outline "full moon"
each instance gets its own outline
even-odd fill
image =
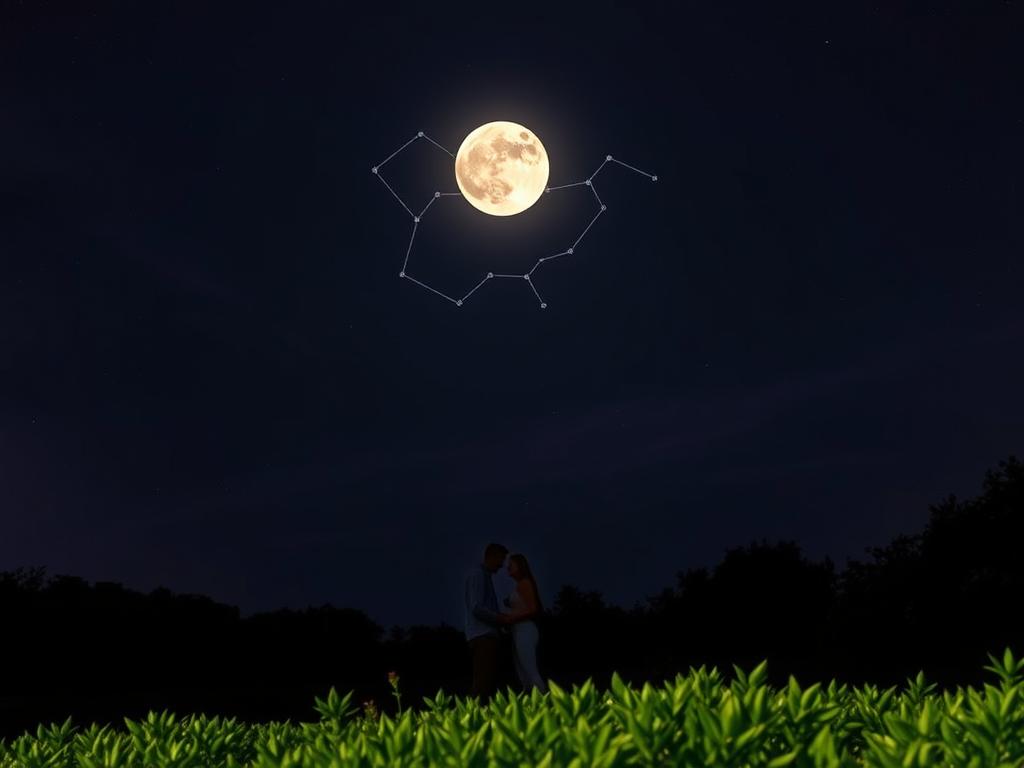
[[[522,125],[507,121],[494,121],[478,127],[465,138],[458,151],[455,163],[455,174],[460,191],[470,204],[482,212],[497,216],[508,216],[520,213],[533,205],[545,190],[549,174],[549,166],[547,154],[539,138]]]

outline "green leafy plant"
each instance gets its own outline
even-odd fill
[[[1024,763],[1024,663],[1007,650],[999,657],[989,656],[993,684],[942,691],[919,674],[901,688],[853,687],[832,682],[803,685],[791,677],[781,689],[768,685],[765,663],[748,672],[736,667],[728,680],[717,669],[696,668],[660,686],[645,684],[636,689],[614,674],[606,691],[589,682],[567,689],[550,682],[548,693],[501,691],[484,707],[476,699],[437,693],[417,711],[403,710],[397,672],[387,676],[398,706],[394,718],[379,710],[372,699],[354,706],[351,693],[341,696],[332,687],[326,697],[314,699],[319,722],[250,724],[199,714],[180,718],[168,712],[150,713],[142,722],[125,718],[125,728],[73,725],[71,721],[40,727],[7,743],[0,739],[0,768],[309,768],[466,766],[484,768],[520,766],[617,768],[621,766],[749,766],[753,768],[922,768],[926,766],[1020,768]]]

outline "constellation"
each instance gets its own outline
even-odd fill
[[[613,157],[609,154],[597,169],[583,181],[545,188],[545,194],[574,187],[585,186],[591,190],[598,206],[597,212],[573,243],[565,250],[551,255],[540,257],[529,271],[523,274],[505,274],[489,272],[467,293],[460,298],[455,298],[412,276],[407,268],[418,228],[426,212],[435,201],[443,197],[462,196],[462,192],[446,192],[436,191],[418,215],[407,205],[383,177],[381,170],[383,166],[418,139],[424,139],[455,159],[455,155],[423,132],[419,132],[380,162],[371,168],[371,172],[379,179],[412,219],[413,225],[404,260],[399,276],[443,298],[459,307],[487,282],[502,278],[523,280],[530,288],[538,301],[541,309],[547,308],[547,304],[540,294],[532,277],[533,272],[548,261],[574,254],[577,247],[601,215],[607,211],[607,206],[600,198],[593,180],[608,163],[613,163],[647,177],[654,183],[659,179],[657,175],[648,173]]]

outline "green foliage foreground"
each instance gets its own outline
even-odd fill
[[[440,693],[421,710],[400,712],[394,718],[365,705],[361,711],[332,689],[326,700],[316,699],[317,723],[275,723],[252,725],[200,715],[179,719],[168,713],[152,713],[142,722],[125,719],[126,730],[95,726],[80,731],[68,721],[0,744],[0,768],[155,766],[253,766],[264,768],[295,766],[586,766],[665,765],[694,766],[876,766],[894,768],[931,765],[1020,767],[1024,761],[1024,665],[1007,650],[1001,659],[990,658],[994,684],[939,692],[920,675],[901,690],[831,684],[802,687],[792,677],[782,690],[767,686],[765,663],[726,682],[717,670],[700,668],[658,687],[647,684],[637,691],[614,676],[610,691],[601,691],[589,682],[570,691],[552,685],[549,694],[500,694],[487,706]]]

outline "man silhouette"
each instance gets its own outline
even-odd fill
[[[472,569],[465,579],[465,634],[472,656],[473,678],[470,695],[478,697],[483,701],[488,700],[495,691],[498,663],[499,639],[498,604],[491,576],[503,566],[508,550],[502,544],[490,543],[485,549],[482,563]]]

